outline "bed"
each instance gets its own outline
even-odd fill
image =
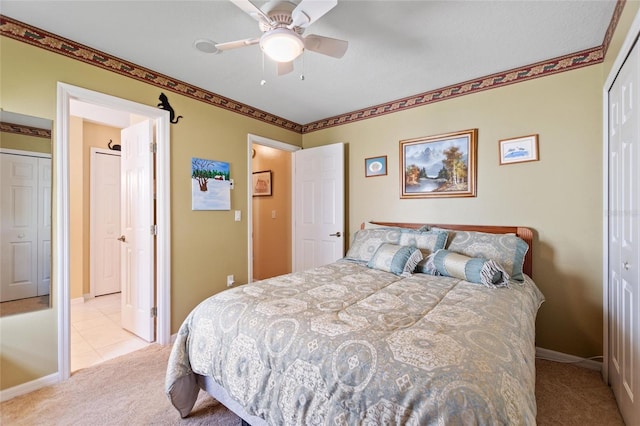
[[[167,368],[165,392],[182,417],[188,416],[201,389],[207,392],[251,425],[373,425],[532,424],[536,423],[535,380],[535,317],[544,298],[532,280],[532,230],[519,227],[373,222],[356,232],[346,256],[334,263],[233,288],[204,300],[186,318],[177,334]]]

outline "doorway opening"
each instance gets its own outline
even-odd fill
[[[54,156],[56,163],[56,211],[55,227],[57,236],[54,247],[54,259],[56,290],[54,297],[56,309],[58,310],[58,367],[61,380],[66,380],[70,375],[70,351],[71,339],[70,316],[71,292],[71,225],[70,182],[72,178],[69,165],[74,152],[71,148],[72,128],[72,117],[79,114],[74,110],[80,105],[87,108],[83,114],[86,118],[92,114],[102,117],[100,121],[110,123],[118,116],[123,117],[128,123],[120,128],[142,121],[149,121],[154,126],[157,145],[153,162],[156,172],[155,178],[156,194],[155,198],[156,212],[155,232],[156,260],[153,269],[156,285],[155,304],[148,312],[150,316],[156,311],[156,342],[165,345],[170,343],[170,241],[169,130],[169,115],[166,111],[96,92],[62,83],[58,83],[57,120],[56,142]],[[111,114],[109,119],[104,118],[106,114]]]
[[[248,276],[250,282],[291,272],[293,265],[292,255],[294,220],[293,211],[293,171],[295,166],[293,153],[302,148],[256,135],[249,134],[247,142],[248,146],[248,180],[249,184],[248,199]],[[268,185],[268,191],[254,191],[254,178],[261,186]]]

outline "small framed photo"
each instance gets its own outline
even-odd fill
[[[382,176],[387,175],[387,156],[380,156],[376,157],[365,158],[365,177]]]
[[[539,161],[538,135],[534,134],[515,138],[500,140],[499,143],[499,164],[503,165],[524,162]]]
[[[272,196],[272,185],[271,170],[264,171],[254,172],[252,175],[252,180],[253,196]]]

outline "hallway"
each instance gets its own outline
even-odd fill
[[[149,343],[126,331],[120,326],[121,298],[120,292],[108,295],[102,296],[83,302],[85,303],[71,303],[71,331],[70,335],[71,347],[71,372],[98,364],[102,362],[146,347]]]

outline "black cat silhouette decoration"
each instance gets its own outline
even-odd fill
[[[112,140],[110,139],[108,144],[108,148],[111,150],[117,151],[121,151],[121,145],[119,144],[114,144],[112,147]]]
[[[170,122],[174,124],[178,123],[179,119],[184,117],[180,116],[175,117],[175,113],[173,109],[169,103],[167,96],[163,93],[161,93],[159,97],[160,102],[157,106],[162,109],[169,111],[170,115]]]

